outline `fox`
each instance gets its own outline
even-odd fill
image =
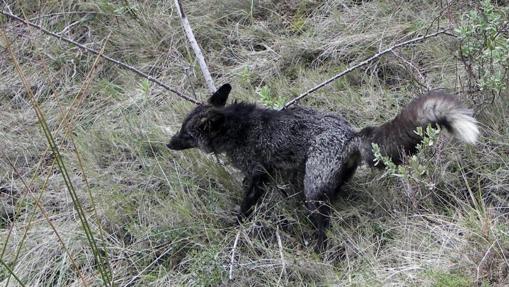
[[[314,227],[317,250],[323,250],[326,243],[325,231],[329,225],[330,204],[340,192],[344,184],[352,178],[358,166],[365,164],[374,168],[382,168],[383,164],[376,164],[371,144],[377,144],[382,155],[389,157],[395,164],[402,164],[405,157],[417,152],[417,146],[423,139],[415,131],[418,127],[437,126],[446,130],[456,138],[467,144],[475,144],[479,136],[478,122],[473,116],[473,111],[464,107],[457,98],[442,89],[432,90],[414,99],[392,120],[377,126],[370,126],[357,130],[340,114],[320,111],[297,105],[281,110],[268,109],[252,103],[236,102],[226,105],[227,100],[232,89],[231,84],[225,84],[208,98],[207,103],[197,105],[185,118],[179,131],[171,137],[167,147],[172,150],[182,150],[197,148],[205,153],[224,154],[232,165],[241,171],[244,176],[245,193],[237,216],[239,221],[247,219],[275,173],[287,175],[283,180],[296,182],[302,187],[309,218]]]

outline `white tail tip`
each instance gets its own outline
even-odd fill
[[[454,136],[459,139],[466,143],[470,144],[474,144],[477,142],[479,135],[479,130],[476,119],[471,116],[471,111],[466,109],[454,109],[447,117],[447,119],[450,123]]]

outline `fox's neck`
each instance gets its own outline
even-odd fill
[[[226,107],[223,111],[226,117],[224,126],[218,134],[211,138],[209,143],[211,148],[214,153],[224,153],[228,154],[242,146],[246,145],[252,131],[254,123],[253,119],[253,115],[258,109],[254,104],[240,103],[235,103]]]

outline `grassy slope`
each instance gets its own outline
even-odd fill
[[[498,97],[496,104],[478,113],[485,134],[477,148],[460,146],[444,136],[426,157],[427,175],[410,181],[382,177],[382,173],[361,169],[346,189],[346,195],[335,203],[328,250],[320,257],[305,244],[311,228],[299,196],[286,199],[278,192],[269,192],[259,206],[254,220],[239,227],[233,225],[233,213],[241,198],[241,177],[235,170],[198,151],[171,152],[163,146],[192,106],[126,71],[101,60],[89,78],[95,57],[13,22],[0,21],[6,32],[59,146],[100,245],[106,248],[116,284],[141,286],[198,285],[269,286],[273,285],[436,286],[468,286],[475,283],[507,285],[509,245],[506,210],[509,173],[507,100]],[[354,4],[361,1],[183,1],[217,84],[231,81],[235,100],[258,101],[256,90],[266,84],[273,95],[288,99],[326,79],[349,64],[374,54],[377,50],[424,29],[439,16],[441,25],[456,24],[462,12],[469,9],[466,1],[459,1],[440,17],[440,1],[376,1]],[[89,286],[101,284],[99,274],[59,170],[57,169],[20,80],[9,58],[0,56],[0,162],[1,212],[0,247],[6,246],[2,258],[28,286],[82,285],[69,257],[36,204],[37,197]],[[95,1],[16,2],[10,9],[54,31],[100,50],[106,37],[105,53],[138,67],[183,92],[205,98],[206,90],[183,34],[171,0],[138,2],[130,1]],[[357,127],[387,121],[424,86],[450,88],[460,93],[471,107],[481,96],[463,92],[466,82],[461,65],[453,57],[456,43],[450,38],[441,37],[396,52],[400,57],[391,54],[317,92],[301,104],[340,112]],[[228,280],[231,250],[238,233],[232,282]],[[1,269],[0,284],[6,283],[8,273]],[[6,216],[7,209],[15,209],[15,215]],[[71,117],[63,120],[67,109]],[[82,161],[76,157],[75,145]]]

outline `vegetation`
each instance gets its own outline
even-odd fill
[[[257,207],[252,220],[237,226],[234,215],[242,196],[242,177],[222,158],[196,151],[172,152],[164,146],[193,105],[129,71],[4,16],[0,18],[0,286],[290,286],[507,286],[509,282],[509,96],[507,81],[509,46],[508,9],[504,1],[445,0],[379,1],[336,0],[277,1],[197,0],[182,3],[217,85],[230,81],[233,100],[255,102],[273,109],[350,66],[398,42],[449,27],[451,35],[443,35],[393,51],[306,97],[300,104],[339,113],[359,128],[387,121],[396,115],[400,107],[428,88],[448,88],[477,113],[483,135],[478,146],[465,146],[432,129],[417,131],[425,137],[419,153],[403,167],[392,166],[382,158],[387,172],[361,168],[334,205],[327,250],[317,255],[310,246],[312,229],[300,195],[284,195],[284,185],[274,186]],[[22,1],[1,1],[2,11],[10,11],[54,32],[125,62],[189,96],[204,100],[207,95],[205,84],[184,34],[173,1]]]

